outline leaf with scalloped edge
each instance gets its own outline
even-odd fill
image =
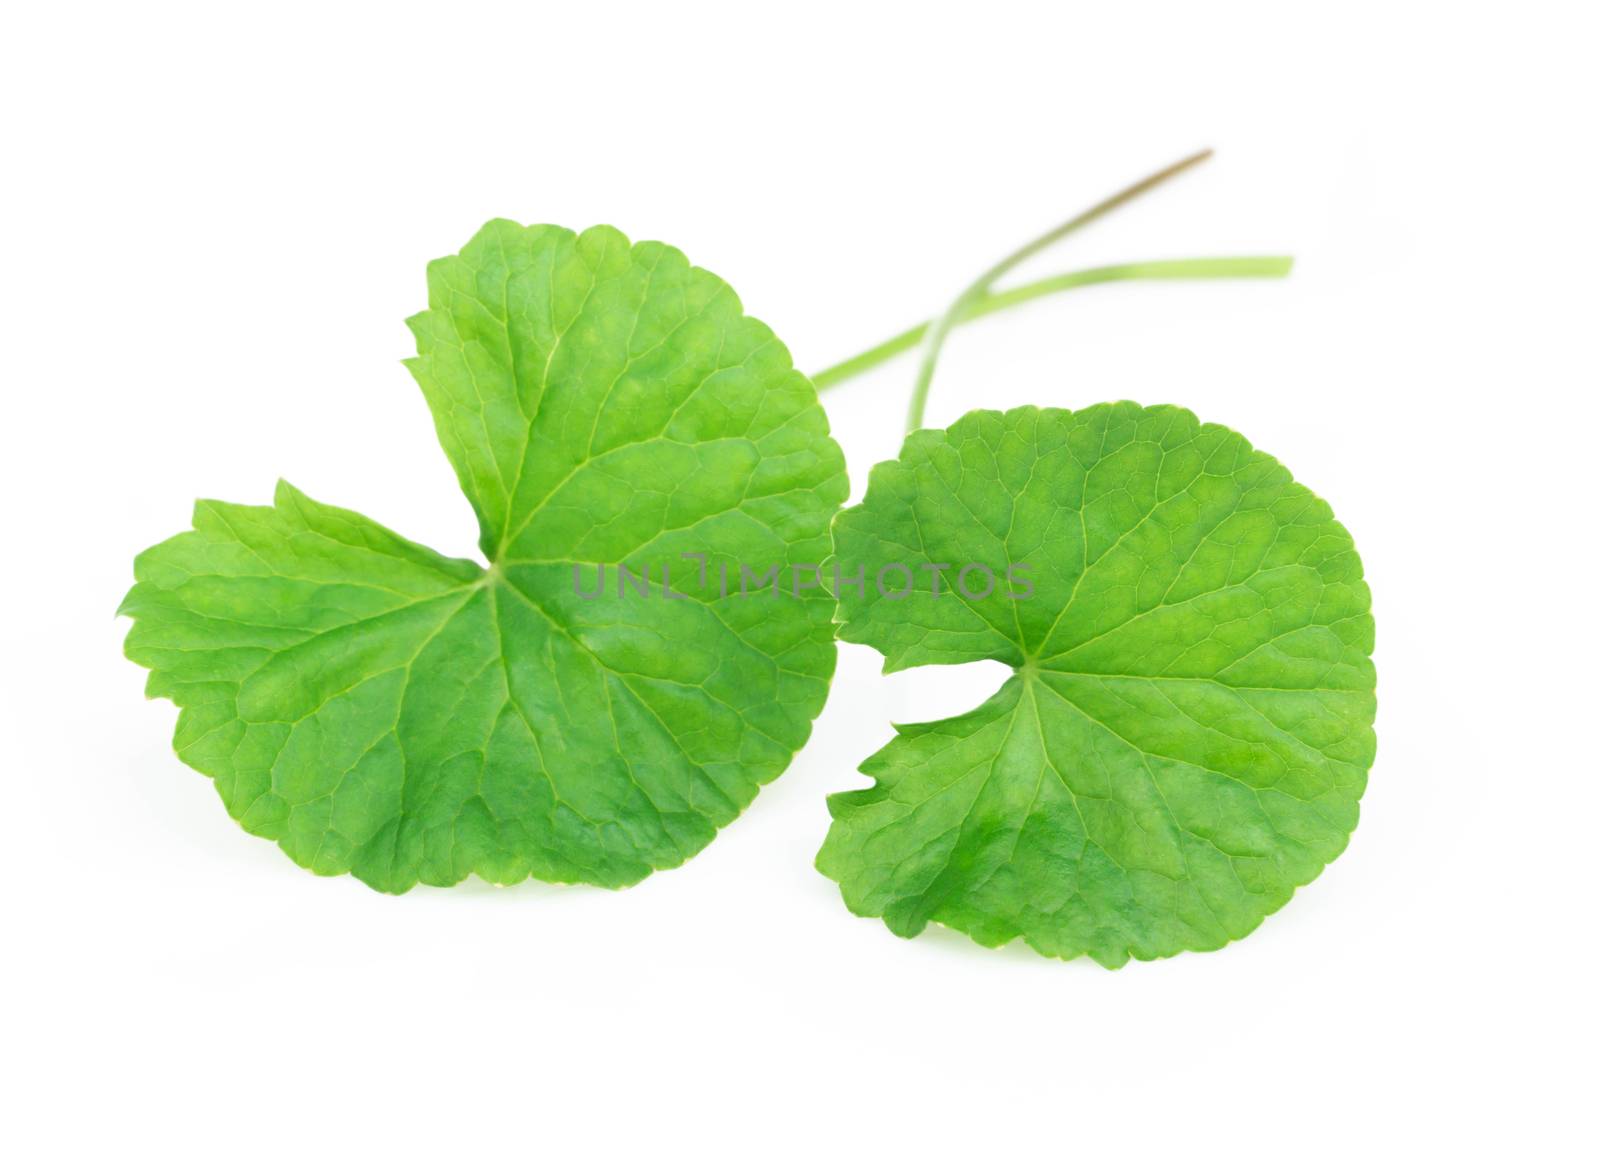
[[[835,561],[843,574],[867,572],[860,592],[841,584],[839,637],[880,649],[887,669],[994,659],[1016,670],[997,694],[964,716],[896,727],[899,735],[862,765],[874,786],[829,797],[833,823],[816,862],[857,914],[882,917],[896,934],[913,937],[934,920],[992,947],[1020,936],[1039,953],[1064,959],[1086,954],[1105,966],[1220,947],[1249,933],[1346,847],[1375,751],[1371,600],[1351,538],[1324,503],[1238,434],[1178,408],[1122,403],[1074,411],[1028,408],[970,413],[946,430],[912,433],[898,459],[875,467],[864,499],[834,521]],[[892,572],[881,591],[872,576]]]
[[[812,386],[767,327],[746,315],[730,287],[671,248],[601,227],[582,232],[492,221],[459,253],[428,266],[429,310],[411,319],[419,354],[410,364],[476,519],[487,564],[448,559],[358,514],[315,502],[283,483],[269,508],[200,501],[190,530],[142,553],[122,612],[134,618],[126,655],[150,670],[148,691],[181,707],[174,746],[184,761],[213,779],[231,815],[315,873],[354,875],[379,890],[453,884],[474,873],[499,884],[536,878],[619,887],[693,856],[788,764],[823,705],[835,663],[829,595],[787,577],[779,594],[727,595],[698,569],[816,565],[828,552],[828,524],[848,491],[842,460]],[[618,595],[617,564],[651,579]]]

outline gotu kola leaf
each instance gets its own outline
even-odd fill
[[[888,668],[994,659],[1016,671],[991,699],[961,717],[909,726],[861,767],[875,785],[829,798],[834,821],[817,861],[856,913],[883,917],[893,931],[910,937],[935,920],[991,946],[1022,936],[1039,953],[1065,958],[1086,954],[1106,966],[1221,946],[1250,932],[1346,847],[1374,754],[1373,620],[1358,555],[1328,506],[1238,434],[1177,408],[1116,403],[1073,412],[1032,408],[968,414],[947,430],[912,433],[898,459],[875,467],[865,498],[834,521],[841,638],[879,648]]]
[[[848,491],[842,461],[812,387],[768,328],[744,314],[731,288],[666,245],[630,242],[604,226],[583,232],[497,221],[428,270],[429,310],[410,320],[420,354],[409,365],[432,411],[439,437],[477,516],[487,566],[443,557],[355,513],[317,503],[283,483],[271,508],[199,502],[192,529],[143,552],[122,611],[134,618],[125,652],[150,671],[148,690],[181,706],[174,747],[188,764],[212,777],[231,815],[317,873],[354,875],[381,891],[454,883],[473,873],[503,884],[529,877],[621,887],[694,855],[787,765],[823,704],[834,665],[830,597],[786,575],[743,598],[703,577],[725,565],[788,571],[826,556],[828,523]]]

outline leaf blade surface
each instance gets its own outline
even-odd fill
[[[897,934],[915,935],[932,919],[994,946],[1020,936],[1047,956],[1089,956],[1106,965],[1219,947],[1248,933],[1345,848],[1374,754],[1375,679],[1369,594],[1351,538],[1325,505],[1240,435],[1175,408],[1121,404],[1071,411],[1029,408],[968,414],[949,429],[912,434],[898,459],[876,467],[863,502],[835,519],[835,560],[845,572],[931,565],[981,565],[998,575],[1029,565],[989,596],[934,595],[929,577],[908,597],[883,596],[872,582],[838,604],[839,636],[883,651],[886,669],[994,658],[1017,670],[994,697],[963,717],[908,727],[861,767],[875,785],[829,798],[834,821],[817,860],[856,913],[882,917]]]
[[[350,873],[382,891],[455,883],[472,873],[503,884],[529,877],[620,887],[689,858],[740,812],[805,742],[834,670],[830,599],[818,588],[795,588],[789,570],[820,562],[828,551],[827,524],[847,492],[842,459],[812,387],[768,328],[747,316],[729,287],[663,244],[633,244],[613,229],[570,230],[493,221],[457,255],[429,265],[429,310],[409,321],[420,351],[410,363],[478,525],[488,565],[441,557],[356,513],[315,502],[284,483],[270,508],[200,502],[192,529],[141,554],[123,611],[134,618],[125,651],[150,670],[149,691],[181,706],[175,746],[183,760],[213,778],[232,816],[317,873]],[[715,573],[742,564],[785,572],[779,595],[723,596]],[[638,577],[621,591],[619,565]]]

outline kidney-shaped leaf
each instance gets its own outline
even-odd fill
[[[1086,954],[1105,965],[1217,948],[1250,932],[1346,847],[1374,754],[1373,617],[1354,543],[1326,504],[1238,434],[1177,408],[1120,404],[1070,411],[1031,408],[968,414],[946,431],[914,432],[897,460],[875,467],[863,502],[836,518],[840,637],[879,648],[887,668],[993,659],[1016,669],[996,695],[963,717],[898,727],[899,735],[862,766],[874,787],[829,798],[834,821],[817,861],[854,910],[911,937],[935,920],[993,946],[1020,936],[1041,953],[1065,958]]]
[[[445,558],[354,513],[315,502],[283,483],[271,508],[199,502],[192,529],[142,553],[122,611],[134,618],[125,651],[151,672],[148,690],[181,706],[174,747],[186,762],[212,778],[232,816],[318,874],[351,873],[382,891],[455,883],[473,872],[501,884],[531,877],[620,887],[695,854],[789,763],[823,704],[834,665],[829,596],[788,572],[826,556],[828,523],[848,491],[842,461],[812,387],[768,328],[744,314],[732,289],[670,248],[599,227],[583,232],[497,221],[428,271],[429,310],[411,320],[420,353],[410,364],[479,526],[487,565]],[[779,577],[747,595],[725,594],[717,573],[742,566]]]

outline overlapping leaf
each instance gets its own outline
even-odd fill
[[[910,937],[935,920],[992,946],[1020,936],[1041,953],[1065,958],[1086,954],[1105,965],[1219,947],[1250,932],[1346,847],[1374,753],[1373,621],[1358,554],[1327,506],[1238,434],[1177,408],[1118,404],[1071,412],[1030,408],[969,414],[946,431],[914,432],[897,460],[876,467],[864,500],[835,520],[835,552],[842,573],[865,569],[864,588],[840,587],[840,637],[878,647],[888,668],[994,659],[1017,670],[993,698],[959,718],[908,726],[862,766],[875,785],[829,798],[834,820],[817,865],[840,883],[848,906]],[[993,593],[975,568],[965,596],[950,579],[971,564],[996,574]],[[916,591],[901,595],[905,571],[916,575]]]
[[[672,249],[600,227],[583,232],[497,221],[428,272],[430,310],[412,319],[419,355],[410,364],[478,523],[487,565],[445,558],[356,514],[315,502],[283,483],[271,508],[199,502],[192,529],[141,554],[123,611],[135,619],[125,651],[150,670],[149,691],[181,706],[175,745],[184,760],[212,778],[233,817],[317,873],[352,873],[379,890],[451,884],[474,872],[499,883],[534,877],[618,887],[685,860],[739,813],[806,740],[834,669],[829,597],[786,575],[825,556],[829,520],[847,494],[843,463],[813,389],[770,330],[744,314],[731,288]],[[714,573],[739,566],[784,572],[779,595],[724,596]],[[651,580],[618,596],[617,564]]]

